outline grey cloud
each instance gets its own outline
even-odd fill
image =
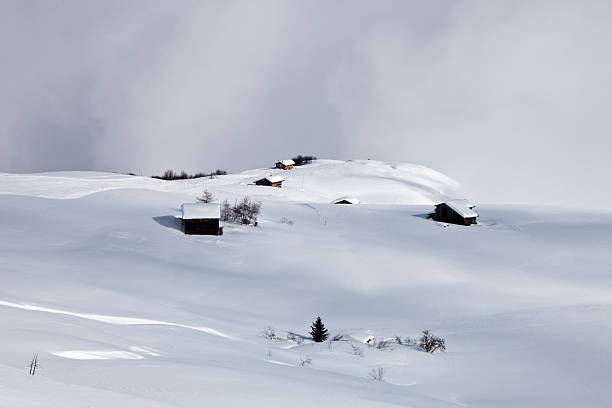
[[[612,170],[609,158],[611,121],[606,102],[612,88],[609,76],[612,67],[611,30],[612,5],[607,2],[305,2],[275,1],[179,2],[16,2],[0,4],[0,44],[4,62],[0,68],[0,170],[17,172],[68,169],[92,169],[157,173],[171,167],[193,171],[223,168],[234,170],[267,165],[272,160],[301,152],[336,158],[371,158],[427,164],[459,180],[478,202],[529,202],[612,207],[612,192],[604,187]]]

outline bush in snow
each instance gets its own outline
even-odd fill
[[[257,225],[257,218],[261,209],[261,203],[252,201],[250,201],[249,197],[244,197],[240,202],[236,201],[232,206],[226,199],[221,206],[221,220],[224,221],[237,223],[245,225]]]
[[[303,343],[304,339],[299,335],[293,332],[287,332],[287,337],[286,335],[287,340],[296,342],[298,345]]]
[[[429,332],[429,330],[422,331],[422,335],[419,340],[419,347],[423,350],[429,353],[433,353],[438,350],[443,351],[443,353],[446,349],[445,344],[445,340],[436,336]]]
[[[382,368],[378,368],[376,369],[372,369],[369,374],[370,377],[375,380],[380,381],[384,381],[384,369]]]
[[[303,155],[298,155],[295,157],[291,159],[295,162],[295,166],[299,166],[310,163],[314,160],[316,160],[315,156],[308,155],[302,156]]]
[[[274,340],[278,339],[278,337],[275,332],[275,331],[272,327],[268,327],[263,333],[264,337],[269,340]]]
[[[345,335],[345,334],[339,333],[341,334],[337,334],[332,337],[331,340],[332,341],[336,342],[337,341],[344,341],[348,340],[348,336]]]
[[[401,345],[410,346],[415,346],[417,342],[409,337],[402,338],[401,336],[399,336],[395,335],[394,340],[397,344]]]
[[[363,349],[360,347],[353,345],[351,345],[352,349],[353,356],[354,355],[356,355],[362,357],[364,356]]]
[[[293,221],[283,216],[280,220],[280,222],[284,224],[293,225],[294,223]]]
[[[389,340],[381,340],[376,344],[376,348],[380,350],[385,350],[391,347],[392,342]]]
[[[312,365],[312,360],[308,356],[305,358],[300,358],[300,366],[302,366],[303,367],[308,365],[308,366]]]
[[[224,175],[228,173],[223,170],[212,171],[209,173],[201,173],[203,172],[193,174],[189,174],[184,171],[179,172],[175,172],[171,169],[164,172],[161,176],[150,176],[153,178],[165,180],[172,180],[191,179],[207,177],[213,178],[214,175]]]
[[[320,317],[317,317],[317,318],[313,323],[311,326],[311,331],[310,333],[314,342],[324,342],[328,337],[328,332],[327,330],[322,322]]]
[[[207,188],[204,188],[202,195],[203,196],[197,197],[198,202],[199,201],[205,203],[210,203],[214,201],[215,199],[214,195],[207,190]]]

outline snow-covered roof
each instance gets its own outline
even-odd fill
[[[336,204],[343,201],[346,201],[352,204],[359,204],[360,202],[361,201],[354,197],[341,197],[333,201],[334,204]]]
[[[284,178],[280,176],[276,175],[278,176],[270,176],[266,177],[263,179],[261,180],[267,180],[271,183],[276,183],[284,181]]]
[[[220,218],[220,204],[216,203],[186,203],[181,205],[182,211],[182,217],[185,221],[185,219],[216,219]]]
[[[478,217],[478,215],[474,209],[475,205],[467,199],[453,199],[444,202],[445,204],[463,217],[466,218]]]
[[[279,162],[286,166],[291,165],[295,165],[295,162],[293,160],[289,159],[290,160],[283,160]]]

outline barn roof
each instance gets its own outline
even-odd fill
[[[475,205],[467,199],[453,199],[443,202],[448,206],[464,218],[469,218],[478,217],[478,215],[474,209]]]
[[[276,183],[284,181],[284,178],[280,176],[276,175],[278,176],[269,176],[257,181],[266,180],[267,180],[271,183]]]
[[[354,197],[341,197],[331,202],[335,204],[336,204],[343,201],[346,201],[352,204],[360,204],[360,200]]]
[[[220,219],[220,204],[216,203],[186,203],[181,206],[183,219]]]
[[[295,162],[293,160],[289,159],[290,160],[282,160],[279,162],[286,166],[291,165],[295,165]]]

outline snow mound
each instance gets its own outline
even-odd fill
[[[203,185],[219,196],[241,194],[283,200],[318,203],[328,203],[342,196],[354,197],[364,204],[431,204],[444,201],[449,198],[463,196],[459,190],[459,184],[447,176],[425,166],[403,163],[391,163],[372,160],[317,160],[310,164],[298,167],[290,171],[267,168],[249,170],[234,174],[219,176],[213,179],[208,178],[170,181],[111,173],[89,172],[66,172],[27,174],[12,174],[0,173],[0,194],[22,195],[56,199],[73,199],[105,191],[119,189],[143,189],[164,192],[176,192],[194,195],[199,193]],[[265,177],[275,179],[285,179],[282,189],[253,185],[254,181]]]

